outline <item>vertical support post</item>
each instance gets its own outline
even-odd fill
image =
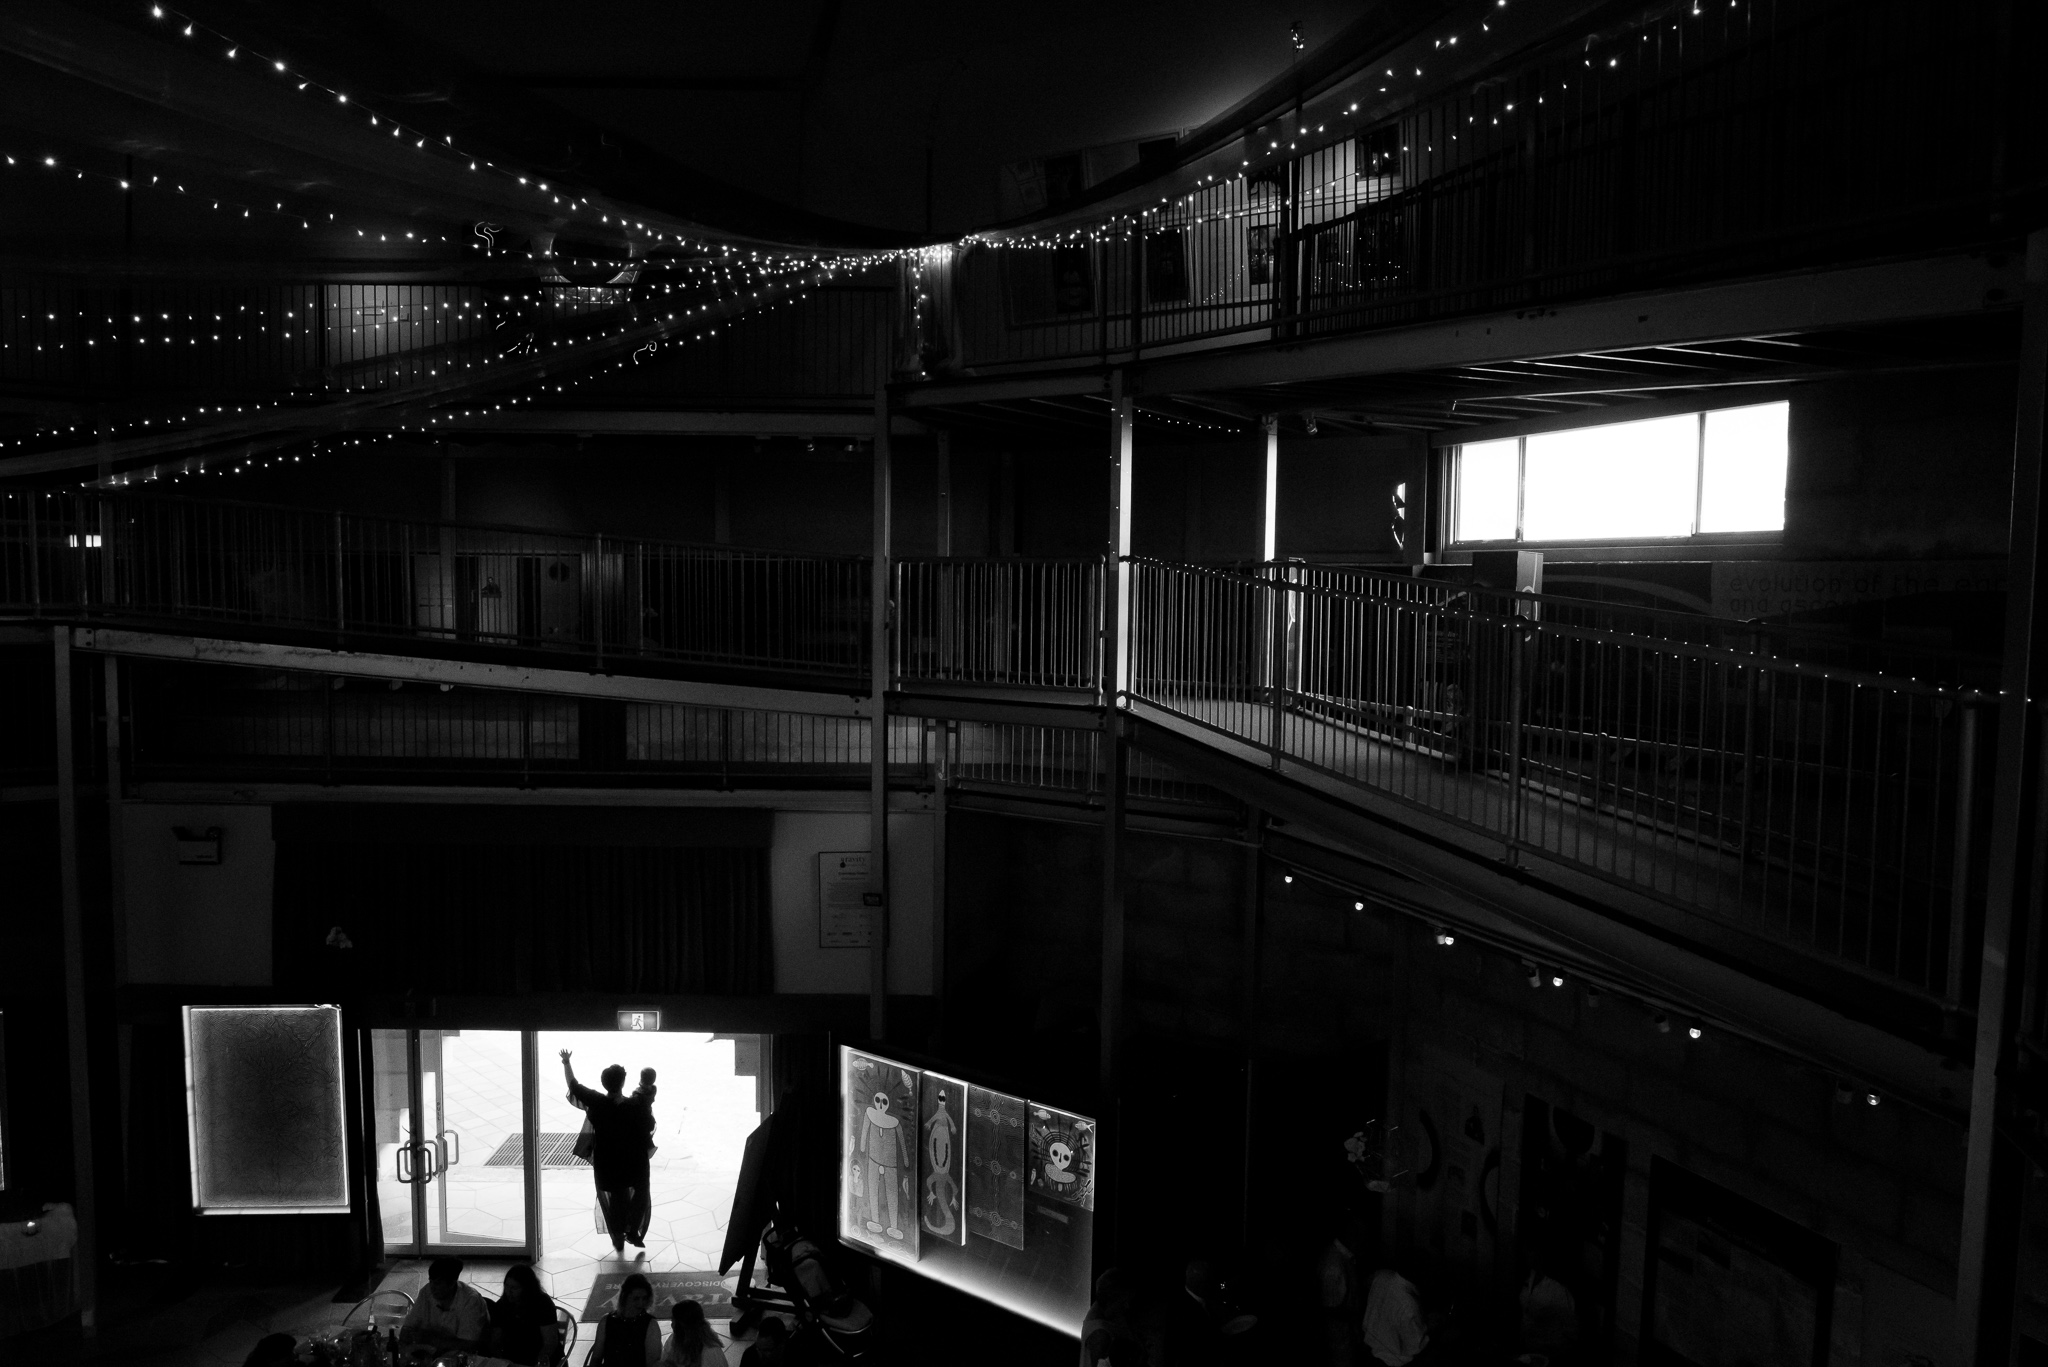
[[[342,644],[341,636],[346,632],[346,576],[343,514],[337,510],[333,517],[333,543],[336,623],[337,631],[337,648]]]
[[[521,1033],[522,1108],[521,1122],[524,1136],[523,1150],[525,1157],[523,1172],[527,1257],[538,1258],[542,1253],[543,1212],[540,1157],[538,1149],[540,1086],[537,1031],[524,1029]]]
[[[2027,240],[2015,429],[2007,613],[1986,892],[1957,1280],[1954,1360],[1961,1364],[2003,1364],[2008,1356],[2024,1176],[2020,1154],[1997,1133],[2013,1079],[2015,1007],[2028,951],[2021,934],[2027,920],[2017,902],[2035,884],[2030,833],[2042,803],[2036,754],[2043,741],[2032,711],[2048,680],[2048,559],[2042,540],[2048,525],[2048,488],[2043,479],[2044,425],[2048,425],[2048,231],[2034,231]]]
[[[949,558],[953,553],[952,467],[951,431],[941,427],[935,434],[935,476],[936,494],[934,555]]]
[[[1510,862],[1518,861],[1523,835],[1524,797],[1522,790],[1522,768],[1524,741],[1523,715],[1524,707],[1525,645],[1526,631],[1518,616],[1508,619],[1508,667],[1509,673],[1507,790],[1510,805],[1506,855]]]
[[[1977,709],[1969,703],[1961,704],[1956,785],[1956,817],[1951,878],[1948,968],[1945,1003],[1950,1010],[1960,1009],[1965,980],[1964,965],[1971,871],[1971,849],[1974,831],[1974,800],[1976,783]]]
[[[1122,1082],[1125,952],[1125,896],[1122,876],[1126,815],[1128,748],[1120,714],[1113,708],[1107,712],[1102,739],[1104,762],[1102,873],[1102,925],[1099,1030],[1100,1045],[1099,1090],[1104,1120],[1114,1121]],[[1098,1200],[1096,1266],[1115,1266],[1120,1247],[1121,1126],[1113,1123],[1102,1127],[1098,1143],[1107,1150],[1099,1178],[1104,1189]]]
[[[127,945],[125,929],[125,861],[122,829],[125,794],[120,660],[110,653],[102,658],[103,675],[105,768],[107,813],[109,890],[111,919],[111,945],[116,984],[127,982]]]
[[[1255,1245],[1253,1223],[1256,1158],[1253,1147],[1257,1055],[1259,1051],[1259,998],[1264,890],[1263,813],[1255,807],[1246,808],[1247,843],[1240,946],[1242,964],[1241,1009],[1243,1019],[1245,1110],[1241,1188],[1240,1236],[1242,1250],[1248,1253]]]
[[[605,669],[605,621],[606,577],[604,539],[601,534],[593,538],[593,566],[590,593],[593,622],[593,637],[595,648],[594,672],[603,673]]]
[[[1263,418],[1264,446],[1264,470],[1261,541],[1261,562],[1269,564],[1277,560],[1277,500],[1279,476],[1279,419],[1277,414],[1269,414]]]
[[[1134,407],[1124,390],[1124,375],[1121,369],[1111,375],[1110,511],[1105,561],[1105,597],[1101,627],[1104,665],[1103,704],[1112,711],[1121,705],[1130,685],[1130,621],[1131,617],[1130,568],[1134,450]]]
[[[91,1331],[96,1321],[96,1267],[97,1245],[96,1194],[88,1032],[89,1012],[86,997],[86,955],[81,886],[73,696],[73,667],[70,628],[61,624],[52,631],[55,702],[56,792],[64,947],[74,1210],[79,1235],[73,1256],[83,1326]]]
[[[888,725],[886,699],[890,667],[892,480],[889,397],[885,385],[876,391],[873,454],[870,638],[870,882],[866,897],[870,910],[869,1034],[876,1042],[885,1038],[887,1014],[888,869],[887,796]]]
[[[948,720],[929,721],[934,743],[932,754],[933,808],[932,835],[932,992],[934,1008],[933,1035],[940,1036],[943,1030],[943,1016],[947,993],[946,971],[948,810],[955,723]]]

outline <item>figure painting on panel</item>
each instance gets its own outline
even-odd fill
[[[929,1072],[923,1076],[920,1114],[921,1156],[923,1173],[921,1216],[925,1232],[959,1245],[965,1243],[965,1228],[961,1206],[963,1116],[965,1085]]]
[[[917,1075],[913,1071],[853,1054],[846,1081],[846,1103],[855,1112],[847,1131],[851,1141],[848,1154],[849,1233],[878,1247],[916,1254],[916,1204],[913,1189],[916,1167],[914,1130]]]

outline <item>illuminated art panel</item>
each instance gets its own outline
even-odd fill
[[[348,1208],[340,1010],[332,1006],[265,1006],[257,1007],[188,1007],[185,1012],[186,1078],[194,1207],[203,1214],[347,1212]]]
[[[859,1049],[840,1048],[841,1120],[839,1232],[843,1242],[1077,1337],[1090,1299],[1097,1124],[1094,1119],[980,1086]]]

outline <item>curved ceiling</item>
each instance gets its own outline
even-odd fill
[[[1134,0],[1114,5],[1048,0],[1018,5],[960,5],[921,0],[761,0],[743,6],[679,5],[669,0],[597,0],[567,9],[552,0],[375,0],[388,34],[406,31],[536,105],[553,103],[719,181],[811,214],[900,232],[951,235],[996,221],[1000,166],[1018,159],[1164,135],[1197,126],[1284,73],[1297,58],[1289,27],[1299,21],[1309,51],[1373,7],[1336,0],[1297,0],[1286,7],[1207,0]]]

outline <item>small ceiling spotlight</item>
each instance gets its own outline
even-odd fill
[[[1838,1080],[1834,1087],[1834,1101],[1840,1105],[1851,1105],[1855,1099],[1855,1091],[1848,1082]]]
[[[1435,931],[1434,940],[1437,945],[1447,947],[1455,944],[1455,935],[1446,928],[1440,927]]]
[[[1880,1095],[1873,1091],[1865,1093],[1864,1099],[1867,1105],[1871,1107],[1877,1107],[1880,1103]]]
[[[1542,985],[1543,977],[1541,967],[1523,960],[1522,966],[1525,970],[1528,984],[1532,988],[1538,988]]]
[[[1696,1041],[1702,1038],[1703,1034],[1703,1030],[1699,1025],[1695,1024],[1688,1027],[1687,1034],[1690,1039]]]
[[[1295,879],[1291,873],[1285,873],[1283,876],[1283,883],[1291,885]]]
[[[1365,910],[1365,903],[1361,900],[1354,900],[1354,911],[1361,911]]]
[[[1656,1012],[1653,1017],[1654,1026],[1659,1034],[1669,1034],[1672,1027],[1669,1016],[1662,1012]]]
[[[1564,986],[1565,978],[1561,975],[1553,974],[1550,979],[1552,988],[1560,988]]]
[[[1600,989],[1593,985],[1588,985],[1584,991],[1585,1003],[1588,1008],[1598,1008],[1602,1001],[1602,994]]]

